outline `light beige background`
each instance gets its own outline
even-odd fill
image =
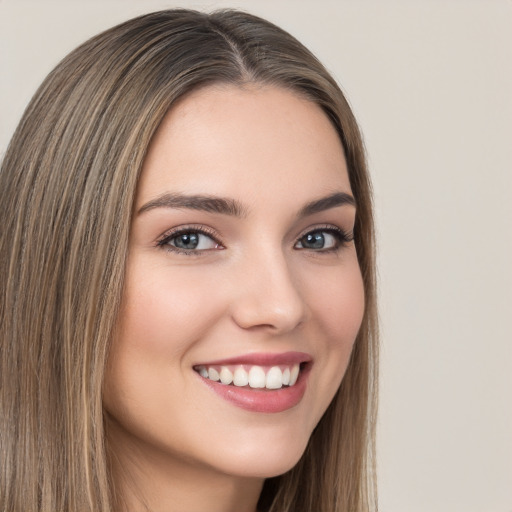
[[[0,154],[4,153],[9,138],[29,98],[48,71],[74,46],[101,30],[137,14],[175,5],[208,9],[223,6],[240,7],[265,17],[289,30],[313,50],[330,69],[346,91],[364,131],[375,185],[379,231],[382,334],[382,386],[378,454],[381,512],[512,512],[512,1],[504,0],[315,1],[311,0],[185,1],[130,0],[118,1],[54,1],[0,0]]]

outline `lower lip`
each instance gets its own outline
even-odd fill
[[[285,411],[297,405],[303,397],[306,389],[307,377],[308,371],[302,369],[297,380],[293,386],[281,388],[276,390],[260,389],[254,389],[246,387],[238,387],[231,385],[227,385],[204,378],[198,375],[206,385],[222,398],[238,407],[249,411],[263,413],[276,413]]]

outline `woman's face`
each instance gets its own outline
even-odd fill
[[[214,86],[199,90],[182,100],[167,114],[150,147],[139,184],[132,227],[122,308],[109,360],[104,390],[104,405],[115,434],[115,451],[129,451],[140,466],[156,463],[184,471],[196,469],[246,477],[265,478],[289,470],[301,456],[311,434],[340,385],[362,318],[364,306],[363,285],[352,235],[355,212],[342,145],[329,120],[318,106],[284,89],[261,86]]]

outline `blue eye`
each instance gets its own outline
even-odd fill
[[[339,248],[343,245],[353,240],[353,238],[343,231],[336,228],[331,228],[327,229],[320,229],[308,232],[298,240],[295,246],[296,249],[305,249],[317,251],[326,251],[335,250]]]
[[[176,231],[165,236],[162,240],[157,245],[179,253],[186,253],[197,252],[221,248],[221,245],[209,234],[197,229],[186,229],[184,230]]]

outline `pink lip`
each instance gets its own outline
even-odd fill
[[[219,360],[203,362],[193,366],[235,365],[240,364],[263,366],[273,366],[290,364],[311,362],[312,358],[309,354],[301,352],[289,351],[291,352],[279,353],[255,353]]]
[[[219,396],[236,406],[249,411],[263,413],[276,413],[285,411],[297,405],[303,397],[305,392],[312,359],[309,354],[297,352],[289,352],[280,354],[251,354],[239,357],[214,361],[201,364],[205,366],[245,364],[263,366],[274,366],[286,364],[308,363],[301,368],[299,376],[295,385],[274,390],[260,389],[254,389],[247,387],[238,387],[231,385],[227,385],[204,378],[197,374],[198,378]]]

